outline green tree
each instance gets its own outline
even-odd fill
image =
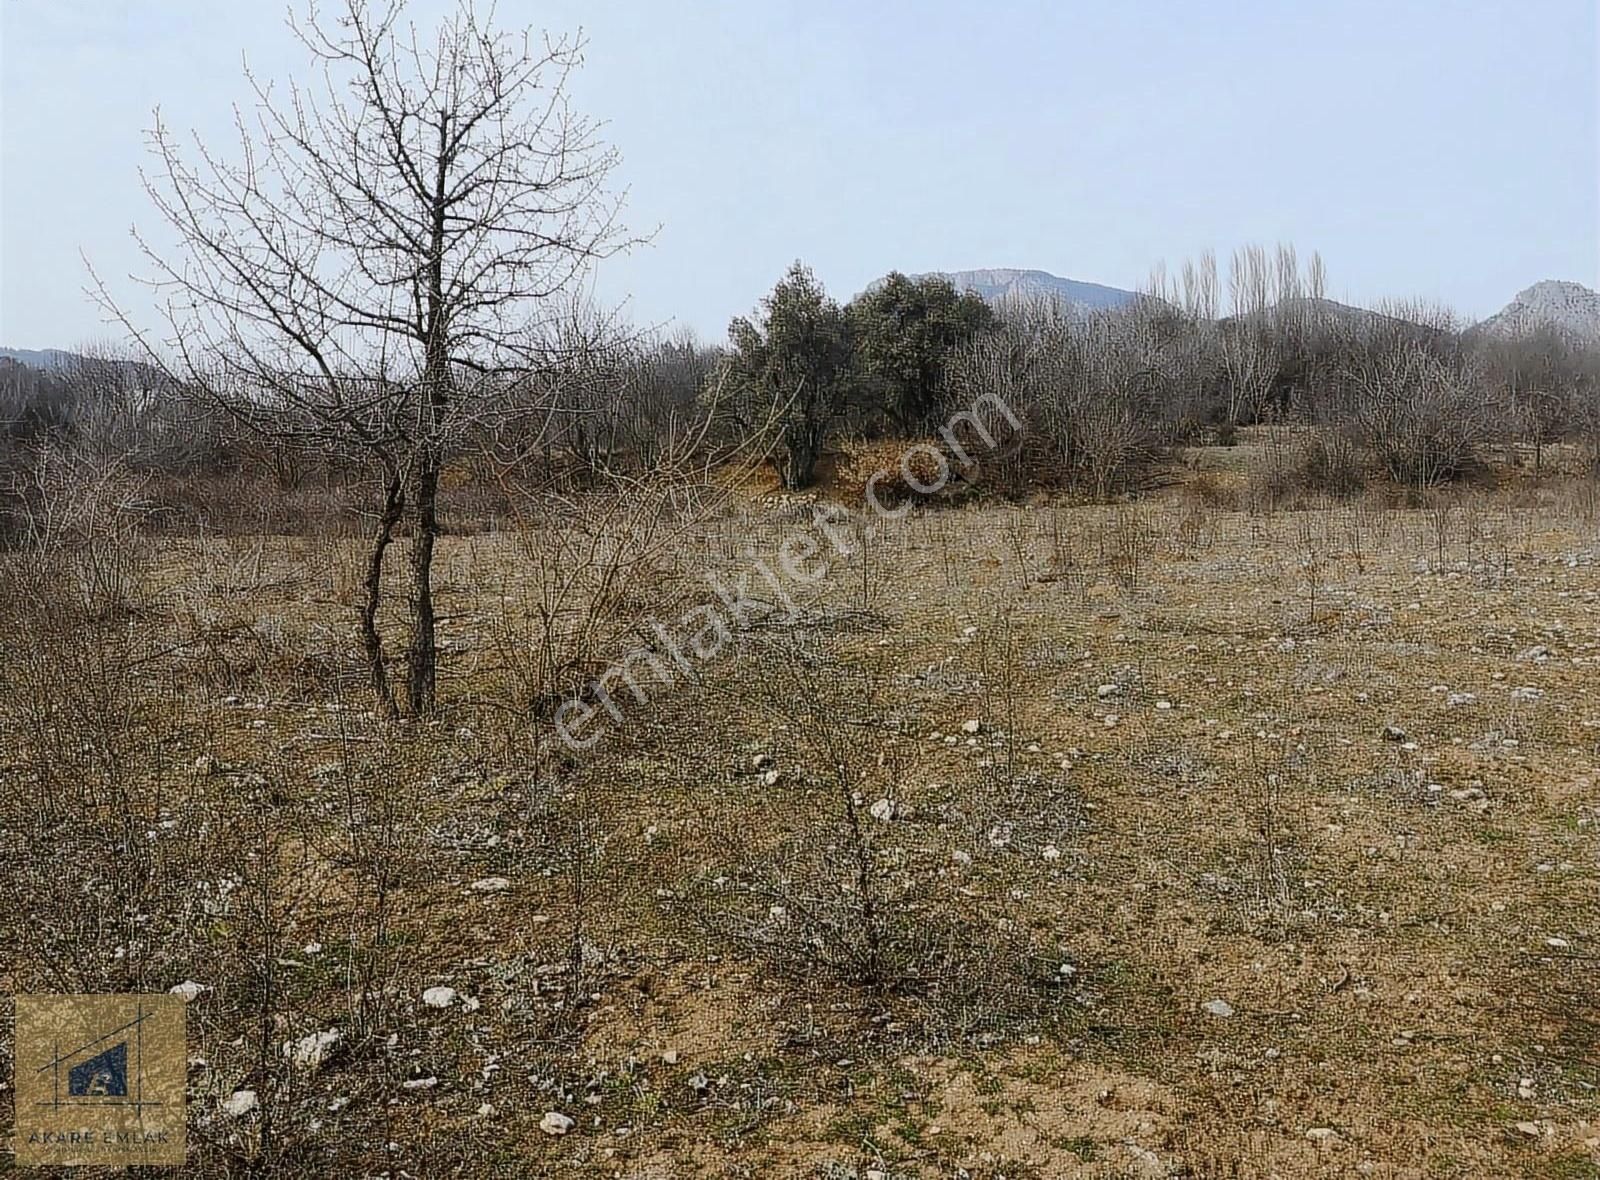
[[[846,311],[865,388],[876,403],[907,433],[929,433],[937,426],[941,416],[945,365],[954,350],[996,325],[995,314],[978,294],[959,294],[948,280],[934,275],[916,279],[893,271],[884,280],[851,302]]]
[[[756,322],[738,316],[728,328],[732,351],[724,375],[725,391],[746,424],[768,417],[779,432],[774,456],[784,488],[794,490],[811,484],[830,424],[844,407],[852,386],[852,351],[847,322],[840,306],[829,298],[811,270],[797,260],[763,301]]]

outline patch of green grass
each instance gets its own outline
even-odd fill
[[[1548,1158],[1535,1165],[1536,1170],[1529,1174],[1539,1180],[1600,1180],[1600,1164],[1591,1156],[1584,1153]]]
[[[1485,824],[1473,829],[1473,838],[1480,843],[1490,845],[1495,845],[1518,842],[1522,838],[1520,834],[1509,829]]]
[[[1089,1137],[1083,1136],[1058,1138],[1053,1144],[1060,1149],[1071,1153],[1085,1163],[1093,1162],[1098,1158],[1099,1148],[1097,1141]]]

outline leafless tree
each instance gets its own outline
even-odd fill
[[[289,435],[304,445],[357,450],[382,472],[382,497],[371,541],[360,626],[374,690],[385,713],[397,711],[376,622],[384,554],[407,513],[412,529],[406,701],[413,712],[429,710],[436,695],[436,626],[431,581],[441,467],[463,434],[516,403],[531,355],[540,348],[540,311],[579,283],[592,262],[629,244],[616,219],[620,199],[606,187],[618,157],[599,138],[596,124],[569,109],[567,83],[582,57],[583,40],[494,31],[464,2],[429,35],[405,22],[403,5],[347,0],[335,21],[313,9],[290,24],[313,61],[312,81],[276,88],[245,70],[256,101],[236,114],[239,146],[231,159],[198,142],[186,151],[159,115],[149,138],[156,164],[146,188],[180,243],[170,255],[141,237],[165,326],[152,334],[103,297],[156,364],[259,431]]]
[[[1351,359],[1351,377],[1357,400],[1354,419],[1363,440],[1395,480],[1419,488],[1428,488],[1460,473],[1473,458],[1475,449],[1488,433],[1488,404],[1479,367],[1471,356],[1442,354],[1421,340],[1397,338],[1383,347]]]
[[[1237,424],[1254,419],[1266,401],[1278,371],[1280,340],[1274,315],[1275,276],[1265,251],[1259,246],[1247,246],[1235,252],[1230,266],[1229,283],[1231,317],[1219,327],[1220,354],[1228,382],[1228,421]]]
[[[1032,304],[1016,303],[1005,309],[1000,329],[971,342],[951,364],[950,379],[958,400],[996,396],[1029,422],[1029,434],[1046,444],[1044,448],[1069,482],[1099,499],[1107,498],[1131,471],[1151,441],[1150,395],[1158,369],[1160,348],[1153,305],[1124,312],[1083,317],[1056,303],[1044,301]]]
[[[1535,478],[1542,474],[1545,446],[1566,432],[1578,417],[1586,384],[1584,348],[1549,328],[1507,339],[1486,342],[1485,361],[1502,396],[1501,412],[1504,425],[1515,438],[1532,446]]]

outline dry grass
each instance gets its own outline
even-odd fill
[[[365,713],[339,546],[273,537],[143,550],[135,602],[51,641],[28,680],[6,674],[0,982],[5,992],[209,984],[192,1006],[192,1174],[482,1175],[1032,1177],[1588,1176],[1600,1171],[1600,860],[1599,538],[1593,498],[1552,486],[1401,511],[1367,499],[1294,513],[1224,511],[1211,491],[1123,507],[960,508],[891,523],[801,597],[797,619],[774,612],[584,755],[560,748],[512,666],[549,574],[526,533],[449,539],[439,556],[446,709],[437,721],[384,726]],[[772,557],[796,515],[755,501],[682,533],[652,561],[680,602],[710,601],[697,576]],[[105,675],[125,706],[88,752],[63,746],[49,718],[93,715],[86,685],[46,671],[116,633]],[[286,1064],[281,1042],[330,1027],[343,1037],[315,1072]],[[258,1090],[265,1114],[229,1121],[214,1104],[241,1085]],[[67,755],[88,800],[46,806]],[[422,990],[448,984],[478,1007],[424,1008]],[[140,847],[137,889],[106,867]],[[551,1109],[577,1120],[562,1138],[537,1130]]]

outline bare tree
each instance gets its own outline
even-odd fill
[[[1320,255],[1313,255],[1304,273],[1295,247],[1284,243],[1270,255],[1262,246],[1250,245],[1237,250],[1232,257],[1229,276],[1230,316],[1218,325],[1217,346],[1227,382],[1229,423],[1240,424],[1258,419],[1278,390],[1286,363],[1303,350],[1304,342],[1314,335],[1327,314],[1324,300],[1325,270]],[[1214,262],[1210,263],[1210,290],[1215,290]],[[1197,279],[1196,292],[1205,291],[1205,284]]]
[[[158,165],[145,186],[180,243],[170,256],[142,237],[165,327],[154,336],[112,306],[155,362],[259,431],[288,435],[309,446],[355,449],[382,471],[382,496],[371,544],[360,626],[375,693],[385,713],[396,712],[376,621],[384,554],[407,512],[412,526],[407,702],[414,713],[429,710],[435,698],[436,642],[431,578],[441,466],[467,429],[514,404],[543,307],[579,284],[590,263],[628,244],[615,219],[620,201],[605,186],[618,157],[567,101],[569,75],[581,63],[583,40],[493,31],[464,3],[429,36],[403,21],[404,5],[348,0],[334,22],[312,9],[292,27],[314,63],[313,81],[278,90],[246,71],[255,99],[252,110],[236,112],[239,148],[231,160],[196,142],[187,156],[159,114],[149,140]]]
[[[1265,403],[1277,374],[1280,342],[1274,319],[1274,272],[1262,247],[1252,245],[1236,251],[1230,264],[1229,283],[1231,317],[1219,327],[1220,354],[1228,384],[1227,421],[1236,424],[1254,419]]]
[[[1487,403],[1478,364],[1469,356],[1429,348],[1424,339],[1397,337],[1388,344],[1351,360],[1351,377],[1356,396],[1355,423],[1364,443],[1373,451],[1393,479],[1417,488],[1428,488],[1457,475],[1473,460],[1476,447],[1488,434]]]
[[[1150,399],[1160,365],[1159,308],[1151,301],[1123,311],[1083,317],[1055,302],[1015,303],[1005,308],[999,329],[974,340],[956,354],[949,374],[957,398],[972,401],[993,395],[1030,422],[1030,433],[1042,441],[1067,482],[1101,500],[1109,497],[1125,481],[1152,446]]]
[[[1504,398],[1503,414],[1506,426],[1513,436],[1532,446],[1535,478],[1542,476],[1545,445],[1568,431],[1582,402],[1584,354],[1581,346],[1557,332],[1547,328],[1508,339],[1488,342],[1485,359]]]

